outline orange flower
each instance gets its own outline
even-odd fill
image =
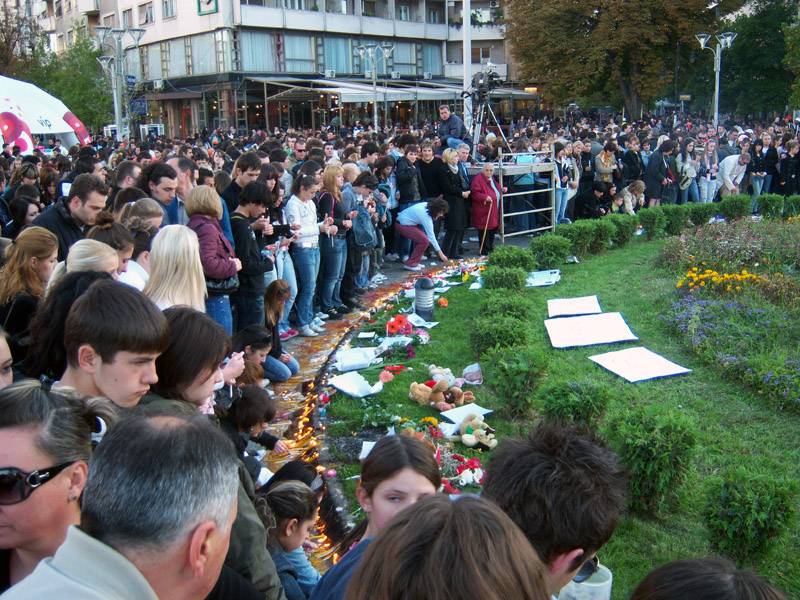
[[[443,307],[447,307],[448,305],[448,301],[446,298],[442,297],[441,296],[438,300],[438,305]]]
[[[394,319],[391,319],[387,324],[386,329],[387,327],[387,332],[392,335],[397,334],[399,330],[398,324],[396,323]]]
[[[393,321],[397,324],[398,328],[398,330],[404,328],[407,322],[407,321],[406,317],[402,314],[397,314],[393,319]]]

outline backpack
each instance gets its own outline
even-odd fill
[[[371,217],[363,204],[359,204],[357,208],[358,212],[357,216],[353,220],[351,234],[348,238],[350,247],[357,252],[365,252],[373,248],[377,245],[377,237],[372,222]]]

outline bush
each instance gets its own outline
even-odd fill
[[[751,196],[744,194],[733,194],[725,196],[719,204],[720,211],[724,218],[728,222],[745,217],[750,213],[752,201]]]
[[[762,194],[757,199],[758,210],[761,215],[767,218],[779,218],[783,215],[784,205],[784,196],[777,194]]]
[[[594,228],[594,237],[590,245],[590,252],[596,254],[608,249],[611,240],[616,231],[614,224],[607,220],[605,216],[603,218],[591,221]]]
[[[524,322],[507,316],[491,316],[485,317],[481,316],[473,321],[472,331],[470,335],[470,341],[479,356],[483,355],[487,350],[500,347],[519,346],[525,345],[527,338]]]
[[[483,361],[485,375],[489,385],[495,392],[514,416],[522,415],[530,409],[535,392],[541,378],[545,376],[548,365],[548,353],[543,347],[528,345],[492,349],[487,352]]]
[[[608,385],[592,381],[585,380],[554,383],[541,390],[538,396],[538,403],[544,415],[550,418],[558,419],[586,425],[591,425],[604,411],[611,399],[611,391]]]
[[[615,247],[622,247],[632,240],[638,229],[639,221],[637,215],[619,214],[611,214],[605,218],[614,225],[616,230],[611,239]]]
[[[527,276],[527,272],[520,267],[506,268],[495,266],[489,266],[482,272],[482,284],[484,289],[498,289],[523,290]]]
[[[794,518],[797,489],[796,482],[748,472],[740,468],[724,478],[716,478],[712,481],[707,504],[702,515],[711,534],[712,543],[723,553],[738,560],[763,552],[773,538],[780,536]]]
[[[580,220],[568,225],[560,225],[556,226],[555,231],[556,235],[562,236],[570,240],[571,244],[571,253],[579,257],[585,255],[589,249],[595,236],[595,230],[591,221],[587,220]]]
[[[679,235],[683,230],[689,226],[689,218],[690,214],[688,205],[679,205],[666,205],[661,207],[664,212],[666,222],[664,227],[667,234],[671,236]]]
[[[489,256],[487,262],[487,266],[495,266],[505,268],[521,268],[526,272],[534,271],[536,266],[532,253],[526,249],[510,245],[496,248]]]
[[[710,220],[716,211],[716,205],[713,203],[691,203],[689,206],[690,216],[691,220],[694,225],[699,227],[708,224]]]
[[[482,317],[493,315],[511,317],[523,321],[530,318],[533,310],[531,303],[527,296],[510,294],[499,292],[488,292],[484,294],[479,310]]]
[[[695,444],[695,426],[690,420],[681,414],[657,405],[646,407],[638,407],[633,409],[609,431],[623,463],[630,469],[629,487],[631,507],[636,510],[666,510],[668,497],[677,487],[689,465]]]
[[[644,208],[638,211],[637,215],[640,223],[645,230],[648,240],[653,240],[664,227],[666,223],[666,218],[662,207],[658,206],[650,208]]]
[[[556,234],[548,233],[548,234],[532,237],[530,245],[530,250],[535,262],[537,270],[547,270],[557,268],[562,265],[569,254],[571,249],[571,243],[570,239]]]
[[[784,217],[796,217],[800,215],[800,195],[791,195],[793,196],[786,197],[784,203]]]

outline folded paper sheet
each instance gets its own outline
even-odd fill
[[[480,415],[486,415],[492,413],[494,410],[482,407],[475,403],[467,403],[450,410],[441,412],[440,415],[456,424],[460,424],[469,414],[474,413]]]
[[[662,356],[642,347],[637,347],[588,357],[592,361],[625,379],[629,382],[635,382],[690,373],[691,370],[670,361]]]
[[[363,376],[356,371],[352,371],[332,378],[328,382],[328,384],[345,393],[351,396],[359,398],[376,394],[382,391],[384,385],[379,381],[372,387]]]
[[[637,340],[637,339],[619,312],[583,316],[549,319],[544,322],[553,348],[563,348],[578,347]]]
[[[561,276],[561,272],[558,268],[554,270],[538,271],[529,273],[526,279],[526,287],[538,287],[554,285],[560,281]]]
[[[548,312],[549,318],[595,314],[599,314],[603,312],[600,306],[597,295],[573,298],[548,300]]]

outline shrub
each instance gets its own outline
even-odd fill
[[[576,256],[581,256],[585,255],[594,239],[595,233],[594,227],[591,221],[587,220],[580,220],[568,225],[558,225],[555,229],[555,233],[570,240],[571,244],[571,253]]]
[[[615,247],[622,247],[632,240],[638,229],[639,221],[637,215],[619,214],[611,214],[605,218],[614,225],[616,230],[611,239]]]
[[[740,468],[723,478],[719,477],[712,481],[707,504],[702,514],[711,535],[712,543],[722,552],[733,558],[740,560],[764,551],[772,539],[778,537],[794,519],[797,484],[787,480],[752,473]]]
[[[530,249],[531,253],[536,263],[537,270],[547,270],[556,268],[563,264],[565,260],[570,253],[571,247],[571,243],[570,239],[556,234],[550,233],[538,236],[531,238]]]
[[[762,194],[757,199],[758,210],[761,215],[767,218],[779,218],[783,215],[784,205],[784,197],[779,194]]]
[[[530,318],[532,313],[532,305],[530,301],[526,296],[522,295],[509,294],[497,291],[499,292],[488,292],[484,294],[479,310],[482,317],[491,315],[511,317],[520,320],[526,320]]]
[[[666,221],[664,228],[667,234],[671,236],[679,235],[683,230],[689,226],[689,218],[690,214],[688,205],[679,205],[668,205],[662,206]]]
[[[600,253],[608,248],[611,240],[616,231],[616,226],[605,218],[591,221],[594,229],[594,236],[589,248],[591,253]]]
[[[526,271],[518,267],[506,268],[495,266],[488,266],[482,274],[482,284],[484,289],[499,289],[520,290],[524,288],[527,275]]]
[[[691,203],[689,208],[691,221],[694,225],[699,227],[708,224],[710,220],[716,211],[716,205],[713,203]]]
[[[558,382],[541,389],[538,395],[538,403],[544,415],[548,417],[587,425],[591,425],[603,413],[611,398],[611,391],[608,385],[592,381],[585,380],[581,381]]]
[[[481,316],[473,321],[472,331],[470,335],[470,342],[480,356],[489,349],[500,347],[519,346],[525,345],[527,338],[524,322],[507,316]]]
[[[514,416],[522,415],[530,409],[539,382],[546,374],[548,363],[548,353],[543,347],[526,345],[492,349],[486,353],[483,363],[487,379],[493,389]]]
[[[532,253],[526,249],[510,245],[496,248],[489,256],[487,262],[487,266],[495,266],[505,268],[521,268],[526,272],[534,271],[536,266]]]
[[[662,207],[657,206],[650,208],[644,208],[638,211],[637,216],[638,214],[639,221],[645,230],[648,240],[653,240],[664,227],[666,223],[666,218]]]
[[[793,195],[785,198],[784,207],[784,217],[796,217],[800,215],[800,195]]]
[[[658,405],[639,407],[633,409],[610,430],[610,436],[614,441],[621,459],[630,471],[629,487],[631,508],[638,510],[666,510],[668,497],[677,487],[689,465],[695,444],[695,425],[683,415]]]
[[[725,196],[719,204],[719,209],[725,220],[729,222],[744,217],[750,213],[751,206],[752,202],[751,197],[745,194],[733,194]]]

